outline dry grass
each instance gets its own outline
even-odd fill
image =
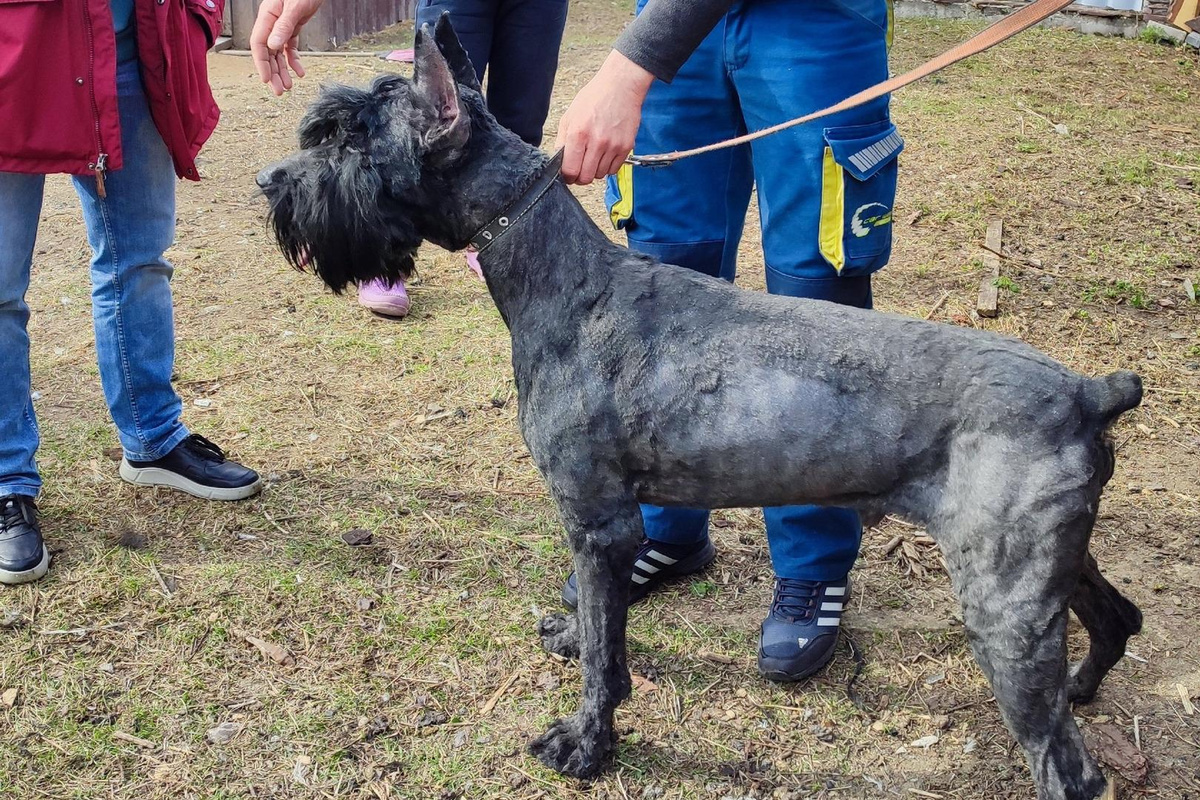
[[[847,628],[864,655],[864,671],[847,694],[854,659],[841,651],[826,674],[802,688],[775,687],[756,678],[751,654],[770,579],[759,515],[724,511],[714,532],[722,554],[711,573],[639,608],[631,620],[632,670],[645,680],[617,716],[623,737],[616,770],[590,786],[559,778],[523,754],[523,743],[577,700],[577,671],[541,653],[532,633],[535,607],[552,608],[569,563],[555,517],[516,431],[506,332],[489,299],[458,258],[427,249],[410,319],[386,324],[285,268],[267,240],[252,175],[292,146],[295,121],[321,81],[365,82],[383,63],[322,58],[294,96],[277,102],[251,81],[247,61],[216,55],[212,67],[226,118],[204,156],[205,183],[181,186],[176,248],[180,387],[188,423],[271,476],[263,497],[234,507],[206,504],[172,494],[135,491],[117,480],[89,334],[84,239],[74,196],[62,180],[51,182],[31,293],[34,373],[44,438],[45,524],[57,563],[41,585],[4,592],[0,607],[21,612],[24,627],[0,630],[0,690],[17,689],[11,709],[0,706],[0,797],[277,798],[1031,797],[1031,785],[968,651],[937,556],[911,529],[892,522],[866,536]],[[1200,309],[1183,295],[1183,278],[1200,284],[1200,74],[1195,53],[1039,30],[896,97],[894,113],[906,137],[894,264],[877,278],[881,307],[922,317],[948,292],[934,318],[1013,332],[1086,373],[1131,366],[1148,378],[1147,402],[1116,429],[1121,458],[1095,538],[1105,569],[1146,611],[1146,631],[1081,718],[1137,730],[1153,766],[1148,790],[1165,799],[1200,793],[1200,716],[1185,716],[1174,685],[1200,693],[1200,575],[1195,556],[1200,540]],[[584,0],[574,5],[553,118],[598,64],[628,6]],[[995,215],[1007,221],[1002,317],[990,323],[972,318],[984,224]],[[897,66],[908,67],[970,33],[967,23],[904,22],[898,34]],[[761,288],[761,257],[752,235],[744,246],[745,285]],[[374,530],[374,544],[351,549],[339,537],[352,527]],[[287,650],[282,664],[263,655],[247,634]],[[205,741],[218,723],[234,723],[228,744]],[[601,219],[599,190],[579,192]],[[431,406],[453,413],[421,425]],[[910,543],[886,552],[897,534]],[[928,750],[911,743],[936,734]]]

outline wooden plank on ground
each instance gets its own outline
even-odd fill
[[[1000,255],[1002,248],[1003,222],[1000,218],[989,221],[985,242],[985,251],[983,255],[983,261],[985,268],[984,277],[981,283],[977,303],[977,313],[983,317],[996,317],[998,313],[998,283],[1000,275]]]

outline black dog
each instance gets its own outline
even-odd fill
[[[557,177],[555,163],[498,126],[486,110],[472,69],[446,18],[417,36],[415,78],[381,77],[367,91],[341,87],[324,92],[301,123],[301,152],[259,174],[282,251],[293,264],[309,263],[334,291],[353,281],[407,276],[422,239],[454,251],[475,243],[490,291],[510,331],[521,429],[565,524],[579,579],[578,617],[549,617],[541,625],[547,648],[582,657],[583,701],[576,715],[556,723],[531,746],[543,763],[580,778],[602,770],[613,749],[613,710],[630,692],[625,643],[627,589],[642,530],[638,502],[712,508],[818,503],[856,508],[868,523],[888,512],[924,524],[942,549],[961,602],[967,633],[1010,730],[1024,748],[1042,800],[1090,800],[1105,790],[1106,780],[1085,748],[1068,703],[1090,698],[1142,623],[1139,611],[1104,579],[1087,549],[1103,486],[1112,475],[1113,451],[1105,431],[1120,414],[1141,402],[1140,380],[1128,371],[1093,380],[1074,373],[1019,341],[986,333],[820,302],[755,294],[630,252],[608,240]],[[1068,671],[1065,641],[1068,607],[1073,608],[1092,639],[1088,657]]]

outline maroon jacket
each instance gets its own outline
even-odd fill
[[[103,171],[120,169],[123,163],[116,89],[116,46],[109,0],[0,0],[0,171],[41,174],[62,173],[103,176]],[[206,55],[220,30],[224,0],[134,0],[139,58],[151,115],[172,156],[177,175],[198,181],[194,158],[217,124],[219,113],[208,83]]]

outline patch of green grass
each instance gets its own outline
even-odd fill
[[[1020,292],[1020,288],[1009,276],[999,276],[992,281],[993,285],[1000,289],[1003,289],[1016,294]]]
[[[1171,47],[1175,47],[1177,43],[1175,40],[1163,34],[1156,29],[1149,27],[1145,27],[1138,33],[1138,40],[1142,42],[1154,45],[1166,45]]]
[[[1082,300],[1093,303],[1103,300],[1110,300],[1118,302],[1125,302],[1132,307],[1139,309],[1145,309],[1149,307],[1149,302],[1144,288],[1125,280],[1119,280],[1109,283],[1101,283],[1095,282],[1086,288],[1082,293]]]

